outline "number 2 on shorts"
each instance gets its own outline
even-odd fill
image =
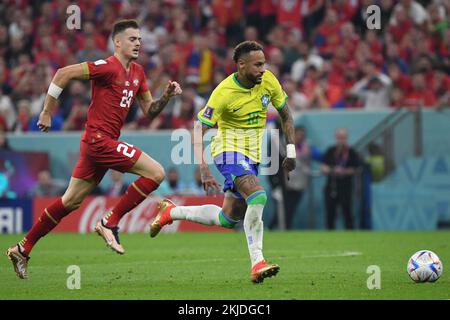
[[[127,143],[120,143],[117,147],[117,151],[130,158],[132,158],[134,155],[136,151],[135,149],[132,149],[131,152],[128,152],[129,147],[133,147],[134,146]]]

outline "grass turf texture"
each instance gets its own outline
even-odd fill
[[[266,232],[264,236],[264,251],[266,259],[279,264],[282,269],[276,277],[266,279],[263,284],[252,284],[249,279],[250,267],[244,233],[192,233],[162,234],[153,240],[147,234],[121,234],[121,240],[126,250],[125,255],[120,256],[110,250],[98,235],[51,234],[39,242],[32,254],[28,280],[20,280],[13,271],[12,265],[5,255],[0,259],[0,299],[179,299],[183,300],[196,299],[450,299],[450,231],[432,232]],[[421,249],[428,249],[437,253],[443,262],[444,270],[440,279],[434,283],[415,284],[406,273],[406,265],[410,255]],[[368,290],[366,283],[370,274],[366,273],[368,265],[378,265],[381,269],[381,290]],[[81,290],[68,290],[66,284],[69,275],[66,268],[71,265],[78,265],[81,270]],[[0,248],[5,252],[7,247],[21,239],[20,235],[0,235]]]

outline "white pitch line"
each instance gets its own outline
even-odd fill
[[[352,251],[346,251],[344,252],[336,253],[320,254],[316,255],[302,256],[302,258],[322,258],[341,257],[358,256],[362,255],[362,252]]]
[[[353,251],[343,251],[345,252],[326,253],[313,255],[291,256],[274,257],[270,260],[285,260],[319,258],[349,257],[354,256],[361,256],[363,252]],[[248,261],[248,258],[207,258],[205,259],[190,259],[185,261],[189,263],[204,263],[213,262],[218,263],[222,262],[239,261]],[[172,260],[151,260],[144,263],[149,264],[161,264],[172,263]],[[114,265],[134,265],[136,262],[129,261],[131,262],[115,262]],[[48,268],[48,266],[32,266],[36,269],[43,268]],[[101,264],[101,262],[96,263],[88,263],[85,265],[92,265]]]

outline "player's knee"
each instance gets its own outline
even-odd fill
[[[247,205],[265,205],[267,202],[267,195],[265,191],[266,190],[261,189],[263,190],[258,190],[254,192],[247,197],[246,200]]]
[[[221,226],[225,228],[232,229],[236,226],[235,225],[240,221],[232,218],[232,215],[227,215],[221,210],[219,213],[219,221]]]
[[[245,207],[241,206],[233,206],[232,212],[230,213],[229,217],[232,219],[236,221],[240,221],[240,220],[244,219],[246,210],[246,205]]]
[[[155,170],[153,180],[158,183],[162,183],[165,178],[165,171],[163,167],[161,166],[160,166]]]
[[[72,211],[78,209],[81,205],[82,201],[83,200],[78,198],[72,197],[67,197],[65,198],[63,197],[62,201],[65,208],[68,210]]]
[[[145,174],[142,175],[146,178],[147,178],[151,179],[156,182],[156,183],[161,184],[165,178],[165,172],[164,168],[160,165],[159,164],[154,166]]]

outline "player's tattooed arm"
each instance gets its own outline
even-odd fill
[[[177,82],[173,81],[169,81],[169,82],[164,92],[160,98],[155,100],[150,99],[148,102],[148,107],[146,108],[145,113],[148,117],[152,119],[156,117],[164,108],[167,104],[168,102],[173,96],[180,95],[182,92],[180,85]]]
[[[194,149],[194,153],[195,159],[199,162],[197,162],[201,167],[204,166],[208,166],[204,158],[203,153],[203,137],[206,131],[211,128],[199,121],[195,121],[194,124],[194,128],[193,133],[192,142]]]
[[[285,136],[286,142],[288,144],[292,144],[294,143],[295,131],[293,119],[289,106],[286,104],[279,112],[279,116],[280,114],[282,128]]]
[[[201,179],[204,190],[208,193],[210,191],[220,191],[220,185],[214,178],[209,169],[208,165],[205,160],[203,156],[203,137],[206,131],[211,128],[199,121],[194,122],[194,132],[192,141],[194,149],[194,153],[195,157],[199,164]]]
[[[293,119],[289,106],[286,104],[280,111],[279,109],[279,114],[281,119],[281,123],[287,144],[294,144],[295,138],[295,131]],[[283,160],[282,167],[288,172],[294,170],[296,166],[296,162],[294,158],[286,158]],[[288,177],[289,180],[289,174]]]
[[[170,99],[167,95],[162,95],[159,99],[155,100],[152,100],[150,103],[146,113],[147,116],[152,119],[156,117],[164,108],[167,104]]]

